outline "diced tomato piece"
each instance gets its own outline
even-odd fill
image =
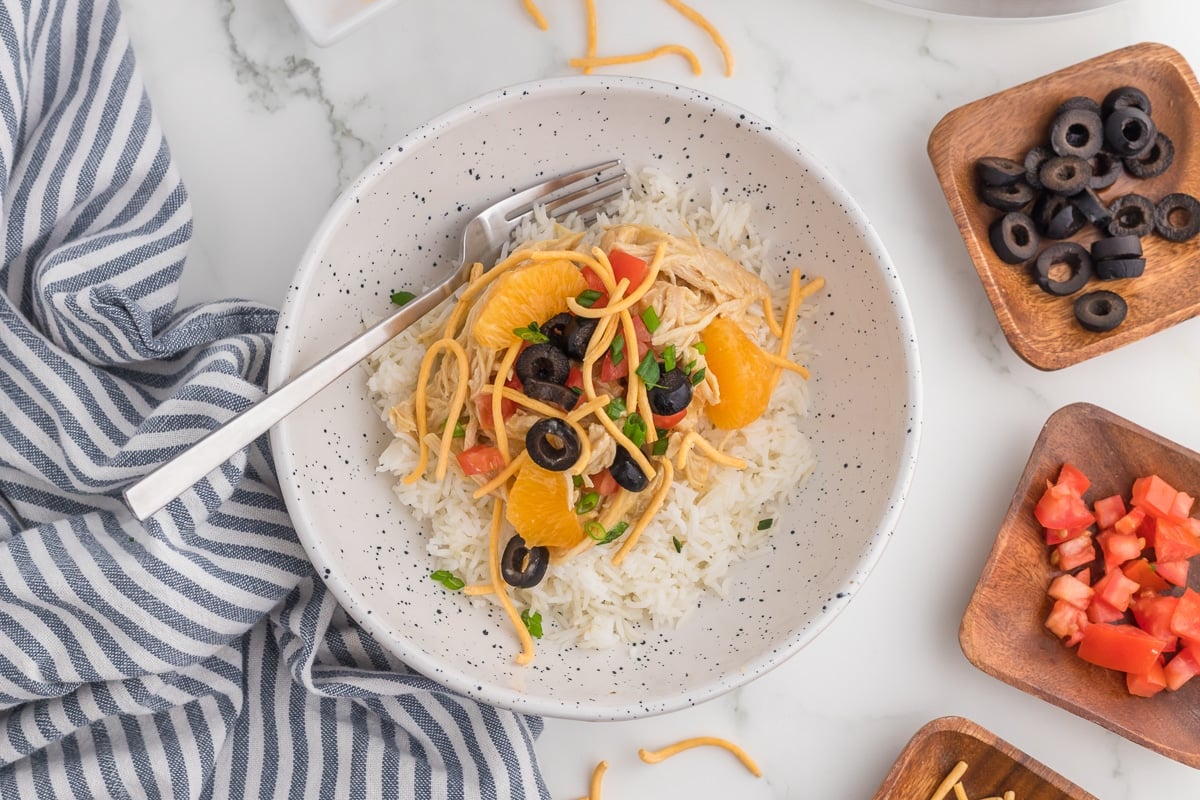
[[[1080,658],[1095,665],[1124,672],[1143,674],[1149,672],[1161,654],[1164,642],[1135,626],[1119,624],[1094,624],[1084,628],[1078,654]]]
[[[1175,500],[1168,514],[1170,518],[1178,520],[1185,520],[1189,518],[1189,515],[1194,502],[1194,498],[1183,491],[1179,491],[1176,496]]]
[[[620,486],[611,475],[610,471],[606,468],[591,476],[593,490],[602,496],[606,496],[614,494],[619,490]]]
[[[632,293],[644,280],[648,271],[647,261],[617,249],[609,251],[608,258],[613,270],[615,280],[618,284],[623,277],[630,283],[625,295]]]
[[[1116,608],[1097,594],[1098,595],[1094,595],[1086,611],[1087,619],[1093,623],[1113,623],[1118,622],[1124,619],[1124,612]]]
[[[581,273],[587,284],[589,289],[600,293],[600,297],[593,302],[591,308],[602,308],[606,306],[608,301],[608,291],[603,281],[598,274],[590,268],[586,266],[582,268]]]
[[[1055,550],[1056,566],[1066,572],[1089,563],[1095,559],[1095,552],[1091,535],[1068,540],[1057,546]]]
[[[1200,674],[1200,653],[1195,646],[1188,646],[1179,651],[1164,667],[1164,675],[1168,690],[1176,691],[1195,675]]]
[[[1171,585],[1161,577],[1147,559],[1139,558],[1124,565],[1122,570],[1127,577],[1139,584],[1139,592],[1150,592],[1155,593],[1168,590]]]
[[[1079,642],[1083,631],[1089,624],[1088,620],[1083,611],[1066,601],[1056,600],[1050,614],[1045,621],[1045,626],[1068,646],[1073,646]]]
[[[1119,569],[1108,572],[1099,580],[1092,587],[1097,596],[1104,600],[1110,606],[1121,612],[1127,610],[1134,593],[1139,589],[1139,584],[1128,578]]]
[[[1154,548],[1156,537],[1156,520],[1153,516],[1143,515],[1143,519],[1137,530],[1137,535],[1145,541],[1144,547],[1149,548]]]
[[[1044,528],[1045,541],[1047,545],[1052,546],[1060,544],[1063,542],[1083,536],[1089,533],[1090,528],[1087,526],[1074,529],[1058,529]]]
[[[1163,664],[1157,661],[1147,673],[1126,673],[1127,690],[1133,695],[1143,697],[1152,697],[1167,687]]]
[[[477,395],[475,399],[477,414],[481,428],[490,431],[495,430],[491,402],[492,394],[488,392]],[[501,398],[501,411],[502,419],[506,421],[515,411],[517,407],[515,402],[506,398]]]
[[[1188,579],[1189,561],[1185,560],[1169,561],[1157,560],[1155,563],[1155,569],[1159,576],[1176,586],[1187,586]]]
[[[1188,587],[1179,598],[1175,609],[1171,617],[1170,624],[1171,632],[1181,637],[1191,640],[1200,640],[1200,594]]]
[[[1090,577],[1091,572],[1090,568],[1085,568],[1076,573],[1075,576],[1077,579],[1090,587],[1092,585]]]
[[[1065,574],[1057,577],[1052,581],[1048,589],[1049,596],[1057,600],[1063,600],[1082,610],[1086,610],[1094,593],[1093,588],[1075,576],[1069,574]]]
[[[584,389],[581,369],[577,367],[571,366],[565,385],[567,388],[576,389]]]
[[[1070,488],[1076,495],[1081,496],[1085,493],[1090,486],[1090,480],[1085,476],[1083,472],[1070,463],[1064,463],[1060,471],[1056,485]]]
[[[1156,475],[1151,475],[1138,478],[1133,482],[1131,505],[1140,508],[1148,514],[1160,518],[1168,516],[1173,508],[1178,491]]]
[[[1137,532],[1144,519],[1146,518],[1146,514],[1141,508],[1133,508],[1124,516],[1116,521],[1113,525],[1113,529],[1119,533],[1128,535]]]
[[[1037,503],[1034,512],[1038,520],[1044,527],[1054,529],[1074,529],[1091,525],[1095,519],[1080,496],[1067,486],[1057,484],[1047,489]]]
[[[1177,647],[1177,636],[1171,630],[1170,623],[1178,603],[1178,598],[1171,596],[1140,595],[1134,598],[1131,605],[1134,618],[1140,628],[1164,641],[1164,652],[1173,652]]]
[[[501,469],[505,466],[505,460],[497,448],[491,445],[480,444],[463,451],[457,456],[458,462],[463,471],[467,475],[483,474]]]
[[[667,430],[672,428],[685,418],[687,411],[687,407],[674,414],[666,415],[652,414],[652,420],[655,427],[661,429]]]
[[[1142,544],[1138,537],[1132,534],[1119,534],[1114,529],[1097,534],[1096,541],[1100,546],[1106,570],[1110,571],[1130,560],[1138,558],[1141,554]]]
[[[1118,494],[1097,500],[1092,506],[1096,517],[1096,523],[1101,530],[1111,528],[1127,511],[1122,497]]]
[[[1189,527],[1177,521],[1165,518],[1161,518],[1156,521],[1155,550],[1156,560],[1169,561],[1185,560],[1200,553],[1200,539],[1193,535]]]
[[[624,342],[623,329],[619,333],[622,337],[623,344],[620,363],[613,363],[611,346],[601,362],[601,380],[605,382],[612,382],[628,376],[630,355],[628,342]],[[636,338],[637,350],[637,357],[634,361],[636,367],[650,349],[651,335],[640,315],[633,315],[632,320]]]

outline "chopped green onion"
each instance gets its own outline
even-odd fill
[[[696,360],[693,360],[686,363],[684,367],[684,372],[690,376],[696,365]]]
[[[574,394],[578,397],[578,396],[582,395],[583,391],[582,387],[574,386],[569,387]]]
[[[663,352],[663,369],[665,372],[669,372],[675,369],[676,363],[676,351],[674,343],[666,346]]]
[[[627,411],[624,399],[620,397],[616,397],[605,406],[605,410],[608,417],[614,421],[622,417]]]
[[[637,368],[636,373],[648,387],[652,387],[657,386],[661,373],[660,367],[654,355],[653,351],[648,351]]]
[[[460,590],[465,586],[465,582],[448,570],[438,570],[431,573],[431,578],[440,583],[447,589],[454,591]]]
[[[768,529],[772,526],[773,522],[773,518],[767,518],[760,520],[757,524],[757,528],[759,531]]]
[[[452,435],[453,438],[465,438],[465,424],[461,422],[457,422],[454,427]]]
[[[646,442],[647,426],[645,421],[639,414],[635,413],[628,417],[623,427],[623,433],[636,447],[640,447]]]
[[[602,297],[602,292],[592,289],[588,289],[580,293],[576,298],[578,303],[583,306],[589,308],[593,307],[596,302]]]
[[[628,527],[628,522],[620,521],[606,532],[599,522],[592,522],[585,526],[585,533],[600,545],[610,543],[620,537]]]
[[[649,306],[642,312],[641,317],[647,329],[650,333],[654,333],[661,325],[661,321],[653,307]]]
[[[411,292],[402,290],[392,293],[390,297],[392,303],[398,306],[403,306],[414,299],[417,296]]]
[[[700,341],[694,347],[697,352],[701,354],[706,354],[707,350],[706,342]]]
[[[677,553],[681,552],[682,548],[682,543],[678,538],[673,536],[672,541],[674,547]]]
[[[591,491],[583,494],[580,498],[576,505],[575,510],[577,514],[585,514],[593,510],[597,507],[599,500],[599,496],[598,492]]]
[[[701,368],[691,375],[691,383],[693,387],[697,385],[704,380],[706,372],[706,368]]]
[[[666,431],[659,429],[657,429],[659,437],[653,444],[652,455],[658,457],[664,456],[667,453],[669,442],[666,436]]]
[[[540,612],[532,612],[528,609],[521,611],[521,620],[533,638],[539,639],[543,636],[542,621],[542,617]]]
[[[612,364],[615,366],[621,363],[623,358],[624,342],[623,335],[617,334],[613,339],[610,345],[610,353]]]
[[[513,333],[523,340],[535,344],[544,343],[549,341],[548,337],[540,331],[536,321],[531,321],[527,328],[518,328],[514,329]]]
[[[574,475],[572,478],[573,487],[578,488],[583,485],[583,480],[582,476],[578,475]]]

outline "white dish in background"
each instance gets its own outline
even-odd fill
[[[397,4],[398,0],[284,0],[287,6],[306,34],[316,45],[324,47],[332,44],[375,17]]]
[[[715,186],[754,203],[753,221],[783,271],[798,266],[828,282],[817,313],[804,323],[804,336],[820,353],[812,362],[810,417],[802,423],[817,456],[816,472],[777,513],[768,554],[735,566],[729,598],[708,596],[676,631],[646,631],[644,643],[605,650],[558,649],[542,642],[530,667],[513,663],[520,648],[504,614],[492,604],[478,605],[432,581],[421,527],[394,497],[392,476],[375,472],[380,454],[391,438],[367,394],[365,370],[354,370],[278,425],[271,437],[283,495],[307,554],[348,613],[412,667],[460,693],[522,712],[598,720],[645,716],[691,706],[741,685],[790,658],[830,624],[862,586],[895,527],[915,463],[921,411],[918,347],[903,290],[883,246],[852,198],[799,146],[737,107],[689,89],[640,79],[585,76],[548,80],[498,91],[443,115],[384,152],[331,207],[302,260],[280,318],[269,377],[273,388],[361,329],[363,317],[386,314],[393,289],[426,285],[452,265],[462,225],[486,205],[530,183],[610,158],[621,157],[633,171],[650,165],[692,187],[703,200]]]
[[[940,16],[994,20],[1035,20],[1083,14],[1120,3],[1126,0],[865,0],[875,5],[925,16]]]

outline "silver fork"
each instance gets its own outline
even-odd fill
[[[531,215],[536,204],[544,205],[548,215],[559,219],[574,211],[584,217],[593,216],[630,184],[627,172],[618,159],[553,178],[514,194],[494,204],[467,223],[462,234],[459,267],[442,282],[405,304],[402,308],[322,358],[318,363],[289,379],[260,402],[242,412],[139,480],[124,492],[125,501],[138,519],[142,521],[178,496],[309,399],[450,296],[467,281],[471,265],[476,262],[492,265],[517,224]]]

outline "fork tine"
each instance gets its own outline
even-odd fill
[[[510,222],[532,210],[535,205],[556,199],[568,191],[572,194],[578,191],[587,190],[603,178],[604,174],[618,168],[624,173],[624,166],[620,160],[612,160],[577,171],[528,188],[498,202],[488,211],[495,214],[503,214],[504,219]]]
[[[574,212],[582,216],[605,205],[610,202],[629,186],[629,174],[623,173],[546,204],[545,209],[548,216],[560,218]]]

